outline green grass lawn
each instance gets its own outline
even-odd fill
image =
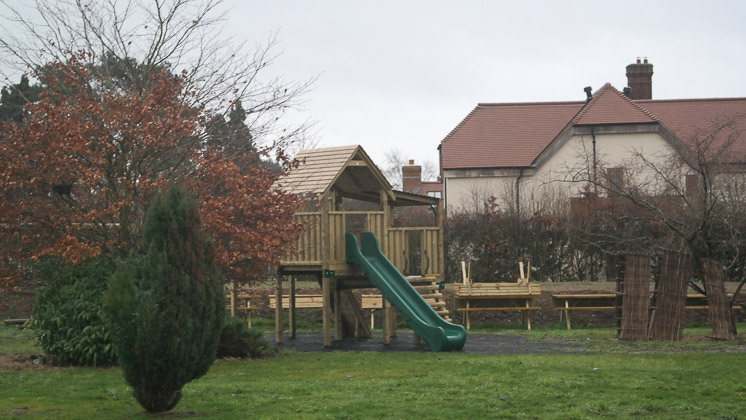
[[[670,353],[666,343],[651,343],[645,353],[614,353],[496,356],[449,353],[285,353],[275,358],[250,361],[218,361],[205,377],[186,386],[183,399],[173,412],[163,416],[169,418],[284,419],[483,419],[487,418],[524,419],[623,418],[636,419],[743,419],[746,411],[746,354],[723,351],[682,351]],[[134,400],[118,369],[61,368],[6,362],[0,368],[0,418],[57,418],[61,419],[100,418],[124,419],[149,418]],[[0,330],[0,356],[38,353],[27,332],[3,326]],[[605,341],[610,329],[571,330],[563,336],[570,341]],[[540,341],[542,333],[560,335],[561,330],[547,327],[527,334]]]

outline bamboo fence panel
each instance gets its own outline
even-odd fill
[[[691,254],[667,251],[663,255],[661,263],[661,273],[655,293],[655,302],[650,321],[649,334],[650,339],[677,341],[681,340],[683,328],[683,319],[686,303],[687,282],[691,269]]]
[[[626,256],[622,292],[623,296],[622,303],[622,320],[619,338],[632,340],[643,339],[647,339],[647,333],[648,315],[650,294],[649,290],[650,280],[650,257],[643,255],[635,255],[631,254]]]
[[[736,329],[733,320],[731,312],[730,302],[726,293],[723,278],[723,268],[721,263],[715,261],[707,260],[704,265],[705,271],[705,283],[707,294],[707,300],[709,308],[709,318],[712,329],[712,339],[733,340],[737,338]]]

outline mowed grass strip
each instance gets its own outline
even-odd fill
[[[746,354],[690,353],[660,355],[640,354],[538,355],[507,356],[419,353],[286,353],[276,358],[252,361],[218,361],[205,377],[186,386],[182,401],[168,417],[182,418],[269,419],[415,419],[537,418],[541,419],[624,418],[728,419],[743,417],[746,397]],[[25,367],[0,371],[0,417],[77,419],[82,418],[149,418],[133,400],[118,368],[100,369]]]

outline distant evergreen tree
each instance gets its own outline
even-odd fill
[[[10,122],[21,123],[28,114],[24,107],[26,104],[35,102],[39,100],[39,95],[42,90],[42,86],[38,84],[30,85],[28,77],[22,74],[20,83],[3,87],[0,93],[0,123]]]
[[[161,412],[170,410],[180,401],[182,388],[186,383],[205,375],[214,361],[225,310],[223,279],[217,268],[212,244],[202,231],[196,205],[182,188],[172,187],[163,199],[156,200],[148,210],[143,230],[144,257],[135,257],[120,266],[112,278],[106,298],[107,311],[112,324],[113,342],[127,382],[133,389],[135,398],[148,412]]]

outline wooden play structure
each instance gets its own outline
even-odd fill
[[[525,271],[523,261],[519,261],[519,270],[520,276],[515,283],[474,283],[471,278],[469,265],[462,261],[462,284],[454,284],[454,289],[457,311],[464,313],[464,321],[468,330],[470,326],[469,313],[477,311],[521,311],[522,319],[526,324],[528,329],[531,330],[531,311],[542,309],[532,305],[533,299],[538,298],[541,293],[540,286],[530,282],[530,263]]]
[[[288,305],[292,326],[299,300],[295,295],[295,277],[301,275],[311,275],[318,279],[322,289],[321,302],[323,313],[324,345],[330,347],[333,323],[335,340],[349,336],[370,337],[370,329],[359,302],[351,291],[355,289],[375,287],[358,264],[364,263],[365,257],[356,264],[348,263],[350,246],[345,234],[351,232],[359,242],[363,232],[370,232],[369,236],[398,273],[387,273],[386,283],[394,282],[395,274],[402,273],[413,286],[442,282],[443,265],[442,202],[437,198],[394,190],[360,145],[300,151],[296,158],[301,164],[279,180],[276,185],[284,191],[297,194],[307,199],[306,207],[295,214],[295,221],[306,227],[290,252],[284,257],[279,267],[275,295],[282,296],[282,278],[290,278],[288,298],[276,303],[276,340],[281,343],[283,310]],[[392,333],[390,319],[396,314],[384,303],[384,343],[388,342]],[[408,213],[409,219],[417,221],[416,226],[398,224],[396,219],[402,208],[419,209]],[[402,315],[411,308],[397,308]],[[389,294],[388,299],[394,299],[396,294]],[[394,291],[384,290],[383,296]],[[295,336],[292,327],[289,335]]]

